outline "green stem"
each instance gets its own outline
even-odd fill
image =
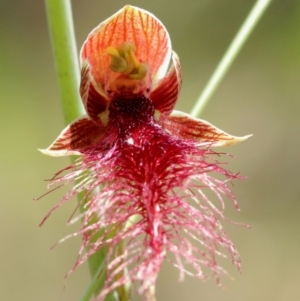
[[[194,106],[190,114],[195,117],[200,115],[204,108],[207,103],[230,67],[236,57],[245,43],[266,9],[272,0],[257,0],[257,1],[235,37],[220,62],[200,96]]]
[[[101,273],[103,269],[104,264],[104,260],[100,266],[99,266],[97,271],[92,278],[91,281],[84,294],[81,298],[80,301],[89,301],[92,297],[95,291],[99,285],[99,282],[101,286],[104,281],[104,279],[102,279],[105,274],[106,273]]]
[[[82,103],[78,92],[79,86],[79,72],[78,53],[77,51],[72,16],[71,4],[69,0],[45,0],[49,27],[52,44],[59,87],[65,123],[68,124],[80,116],[84,114]]]
[[[54,56],[62,106],[65,123],[68,124],[80,116],[84,114],[84,111],[78,90],[79,90],[79,74],[78,53],[76,47],[76,43],[73,24],[72,15],[71,2],[68,0],[45,0],[49,28]],[[89,257],[88,263],[92,279],[97,279],[99,267],[102,267],[106,256],[106,252],[100,251]],[[93,292],[98,292],[101,288],[103,284],[103,279],[101,284],[97,281],[93,281],[93,285],[92,288]],[[78,200],[80,203],[84,196],[83,194],[78,196]],[[79,206],[82,213],[83,211],[83,206]]]

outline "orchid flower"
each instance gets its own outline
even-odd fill
[[[82,226],[78,232],[83,238],[83,244],[75,268],[100,249],[107,248],[105,285],[95,300],[102,301],[109,292],[127,283],[136,283],[137,291],[147,300],[155,300],[155,283],[163,261],[167,260],[180,270],[180,280],[186,273],[204,279],[211,275],[215,276],[219,283],[221,273],[226,272],[216,263],[219,256],[229,257],[240,269],[240,259],[238,253],[219,222],[224,218],[224,198],[230,199],[237,208],[237,203],[226,183],[240,176],[225,169],[219,160],[220,154],[214,151],[212,147],[232,145],[248,138],[232,136],[209,123],[174,109],[182,84],[182,74],[178,56],[172,49],[169,35],[163,24],[152,14],[142,9],[127,5],[102,23],[89,34],[81,49],[81,76],[80,93],[87,115],[79,118],[66,127],[52,144],[41,152],[53,156],[81,155],[81,159],[54,176],[51,183],[77,183],[49,213],[44,220],[57,208],[78,193],[84,192],[86,197],[82,200],[85,211],[77,219],[82,218]],[[208,198],[211,190],[214,194],[218,205]]]

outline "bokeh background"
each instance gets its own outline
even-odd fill
[[[229,224],[224,226],[239,250],[242,260],[242,275],[229,263],[225,264],[233,279],[223,278],[224,289],[217,287],[213,279],[205,283],[187,276],[183,283],[178,284],[178,271],[166,264],[163,268],[157,283],[157,300],[162,301],[168,300],[211,301],[296,301],[300,300],[300,186],[299,177],[300,101],[300,0],[274,0],[206,108],[201,117],[234,135],[254,134],[252,139],[226,150],[238,158],[230,161],[230,169],[248,176],[247,181],[235,182],[234,191],[239,201],[241,212],[236,212],[228,202],[227,215],[230,219],[252,225],[250,230]],[[1,196],[0,219],[0,300],[49,301],[78,301],[89,281],[87,266],[81,267],[64,282],[64,276],[76,259],[80,238],[74,238],[49,251],[50,247],[58,240],[77,228],[65,225],[75,206],[76,200],[70,202],[55,212],[41,229],[38,224],[48,211],[62,196],[63,190],[57,191],[36,202],[32,199],[46,192],[46,180],[69,163],[68,158],[54,158],[43,156],[36,149],[47,147],[64,127],[43,1],[30,0],[24,1],[0,0],[0,102],[1,106],[0,133],[0,178]],[[162,20],[171,35],[173,47],[181,58],[184,76],[184,83],[177,109],[189,112],[230,42],[255,2],[254,0],[134,0],[129,3],[149,10]],[[72,2],[78,49],[92,28],[126,4],[126,0],[74,0]]]

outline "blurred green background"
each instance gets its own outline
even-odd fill
[[[166,264],[163,268],[158,280],[157,289],[158,301],[168,300],[237,301],[300,301],[300,185],[299,181],[300,87],[300,0],[274,0],[205,110],[201,117],[232,134],[241,135],[253,133],[254,137],[241,144],[225,150],[238,158],[230,160],[230,169],[248,176],[246,181],[235,182],[234,191],[239,201],[241,212],[236,212],[228,202],[227,215],[232,220],[250,224],[252,229],[226,224],[226,229],[241,254],[242,262],[242,275],[229,263],[224,263],[233,279],[223,277],[224,289],[218,288],[213,280],[204,283],[194,278],[186,277],[184,282],[178,285],[178,271]],[[0,232],[1,237],[0,256],[0,300],[51,301],[78,301],[89,281],[87,266],[81,267],[64,282],[63,277],[76,260],[80,238],[74,238],[49,251],[50,247],[58,240],[77,228],[65,226],[77,202],[71,201],[55,212],[42,228],[37,226],[48,211],[62,196],[63,190],[56,191],[36,203],[33,199],[46,192],[46,179],[70,163],[67,158],[54,158],[43,156],[36,149],[47,147],[64,127],[43,1],[30,0],[24,1],[0,0],[0,18],[1,128],[0,185],[1,189]],[[136,0],[129,3],[149,10],[163,21],[171,36],[173,47],[181,58],[184,76],[184,84],[177,108],[189,112],[230,42],[255,2],[254,0]],[[87,35],[96,25],[125,5],[128,1],[72,0],[78,49]]]

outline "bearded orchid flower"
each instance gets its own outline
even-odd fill
[[[173,110],[181,88],[182,76],[179,58],[172,49],[169,35],[163,24],[149,12],[127,5],[93,30],[81,48],[81,76],[80,93],[87,115],[79,118],[65,128],[54,142],[43,153],[53,156],[81,155],[81,159],[54,176],[50,184],[78,182],[49,213],[44,220],[57,208],[72,197],[82,192],[86,193],[83,202],[85,210],[80,216],[82,225],[78,233],[83,236],[83,244],[75,268],[100,249],[107,247],[106,278],[103,288],[95,300],[103,300],[109,292],[123,285],[136,282],[138,292],[147,300],[155,300],[155,282],[162,263],[166,259],[180,270],[181,280],[186,273],[204,279],[212,274],[219,281],[220,275],[225,272],[217,263],[217,256],[229,257],[240,269],[240,260],[237,251],[221,226],[220,220],[224,219],[224,198],[229,198],[237,208],[237,203],[226,183],[240,176],[225,169],[219,159],[220,154],[214,151],[212,147],[232,145],[248,138],[232,136],[203,120],[197,119],[185,113]],[[209,191],[213,192],[219,206],[208,198]]]

